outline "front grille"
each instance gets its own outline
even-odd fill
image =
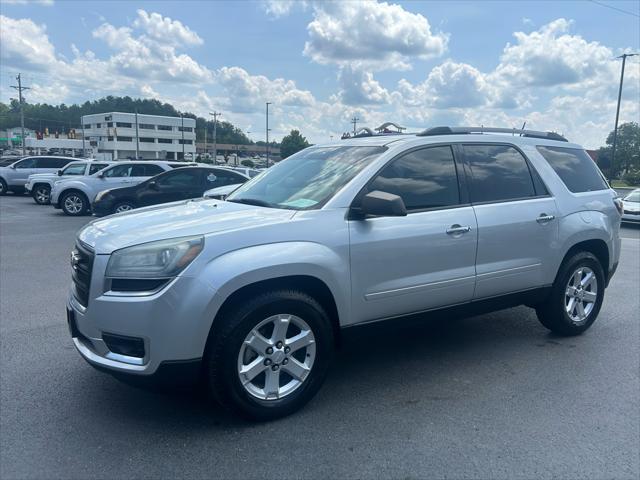
[[[640,215],[640,211],[636,211],[624,210],[624,214],[635,215]]]
[[[73,285],[73,291],[75,299],[84,307],[88,306],[91,279],[94,257],[93,251],[87,246],[78,241],[71,255],[71,261]]]

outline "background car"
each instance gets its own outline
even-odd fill
[[[72,157],[44,156],[29,156],[15,162],[8,166],[4,167],[0,167],[0,195],[5,195],[9,190],[18,193],[23,192],[28,178],[31,174],[42,173],[55,173],[69,163],[80,159]]]
[[[226,185],[221,187],[213,188],[204,192],[203,197],[208,199],[212,199],[223,200],[231,193],[237,188],[243,184],[232,184],[230,185]]]
[[[62,169],[57,171],[57,173],[40,173],[30,175],[24,189],[33,197],[35,202],[41,205],[45,205],[50,203],[50,193],[53,186],[54,182],[72,177],[91,175],[114,163],[109,161],[76,161],[68,164]]]
[[[262,172],[264,170],[256,169],[258,168],[243,167],[239,167],[223,166],[220,168],[225,168],[237,171],[250,178],[252,178],[256,176]]]
[[[206,190],[231,184],[235,185],[243,183],[250,178],[238,172],[227,169],[214,167],[189,167],[182,169],[164,172],[135,186],[112,189],[100,192],[96,197],[92,207],[93,213],[98,216],[107,215],[131,210],[136,208],[187,199],[201,197]]]
[[[62,209],[65,214],[72,216],[79,216],[89,212],[93,201],[98,193],[107,189],[135,185],[144,181],[151,177],[174,168],[189,166],[195,164],[182,162],[154,161],[122,161],[108,167],[90,176],[70,179],[55,182],[51,194],[51,203],[56,208]]]
[[[629,222],[640,223],[640,188],[633,190],[630,194],[623,198],[623,207],[622,222]]]

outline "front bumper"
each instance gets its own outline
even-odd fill
[[[638,212],[625,211],[622,215],[621,221],[624,222],[633,222],[640,223],[640,211]]]
[[[113,202],[101,200],[97,202],[93,202],[91,208],[93,215],[100,217],[110,215],[113,211]]]
[[[193,277],[176,277],[160,290],[152,293],[118,294],[105,290],[104,272],[109,255],[95,255],[88,303],[86,307],[79,302],[72,291],[67,302],[68,320],[73,341],[80,355],[93,366],[118,376],[138,377],[142,381],[151,380],[151,377],[164,376],[165,369],[180,370],[176,365],[187,365],[189,370],[195,370],[194,365],[200,364],[213,319],[217,310],[216,292],[208,284]],[[109,335],[134,338],[144,345],[142,356],[123,355],[108,344]]]

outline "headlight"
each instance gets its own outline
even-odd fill
[[[204,236],[192,236],[152,242],[125,248],[115,251],[110,257],[106,271],[106,276],[112,278],[163,278],[174,277],[186,268],[202,250],[204,245]]]
[[[96,202],[101,200],[103,198],[111,191],[107,190],[104,190],[106,191],[102,191],[97,194],[94,201]]]

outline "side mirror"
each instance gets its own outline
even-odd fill
[[[407,214],[405,204],[400,196],[385,192],[379,191],[373,191],[364,196],[361,202],[360,213],[365,216],[378,216],[383,217],[406,216]]]
[[[11,164],[13,165],[10,165],[11,170],[12,169],[16,169],[16,165],[15,164]]]
[[[158,183],[157,185],[156,181],[150,181],[148,185],[149,188],[153,190],[158,190]]]
[[[104,173],[102,172],[101,172],[97,174],[97,177],[101,179],[105,178],[104,177]]]
[[[61,169],[57,171],[57,175],[59,176],[63,176],[61,175],[63,174]]]

